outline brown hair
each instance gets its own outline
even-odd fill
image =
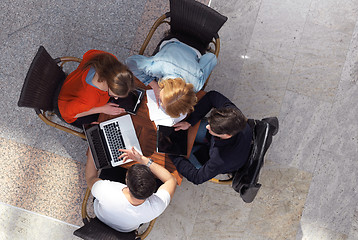
[[[161,80],[158,84],[161,89],[161,100],[167,114],[172,117],[178,117],[182,114],[188,113],[194,110],[194,106],[197,101],[196,95],[193,89],[193,85],[189,83],[185,83],[184,79],[178,78]]]
[[[122,96],[127,96],[129,92],[134,89],[134,78],[133,73],[129,70],[127,66],[118,61],[112,54],[106,53],[100,53],[95,56],[86,63],[83,67],[83,70],[91,66],[94,67],[96,72],[99,76],[99,82],[106,81],[108,86],[115,95]]]

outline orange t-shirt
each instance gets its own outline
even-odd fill
[[[105,105],[109,100],[108,92],[99,89],[91,85],[86,82],[86,77],[89,71],[89,68],[82,70],[83,65],[96,55],[100,53],[106,53],[98,50],[90,50],[83,55],[83,59],[77,69],[67,76],[61,89],[58,99],[58,106],[62,117],[66,122],[71,123],[76,120],[75,116],[80,113],[85,112],[95,107],[99,107]]]

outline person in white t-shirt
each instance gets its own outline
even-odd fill
[[[176,179],[163,167],[157,164],[150,159],[141,155],[133,147],[131,150],[121,149],[124,160],[131,159],[139,163],[128,168],[125,180],[126,184],[121,183],[108,180],[104,180],[98,177],[98,172],[93,162],[92,154],[87,153],[87,161],[85,173],[87,184],[95,198],[94,205],[94,212],[98,219],[118,231],[125,232],[130,232],[138,228],[140,224],[149,222],[160,215],[166,208],[174,194],[177,183]],[[155,191],[157,189],[155,176],[164,183]],[[120,167],[111,169],[114,170],[119,169]]]

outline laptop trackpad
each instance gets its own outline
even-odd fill
[[[133,131],[123,131],[122,129],[122,135],[126,148],[127,149],[131,149],[133,146],[137,152],[138,151],[141,155],[142,153],[141,149],[139,143],[134,131],[134,135],[133,136]]]

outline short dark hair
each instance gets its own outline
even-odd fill
[[[232,136],[236,135],[238,133],[243,130],[246,126],[247,119],[246,118],[239,109],[232,107],[224,107],[226,108],[221,108],[217,109],[215,108],[211,111],[209,116],[208,118],[208,122],[212,131],[217,134],[228,134]]]
[[[145,199],[149,197],[155,192],[157,187],[156,184],[155,176],[147,166],[140,164],[134,164],[128,169],[126,178],[127,188],[128,186],[130,192],[133,196],[134,197],[138,199]]]

